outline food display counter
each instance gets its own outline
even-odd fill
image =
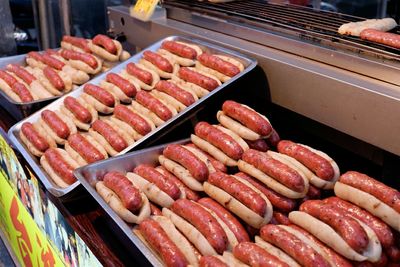
[[[318,235],[304,218],[321,216],[306,210],[316,204],[309,199],[323,199],[325,205],[363,229],[370,227],[374,229],[365,230],[369,243],[351,254],[337,248],[337,243],[318,237],[325,245],[312,245],[331,265],[337,254],[344,267],[378,260],[381,266],[400,263],[400,226],[393,216],[388,219],[386,211],[398,213],[400,183],[396,176],[400,162],[399,121],[400,98],[398,73],[400,66],[400,53],[397,49],[337,33],[340,24],[362,20],[355,16],[319,11],[294,5],[272,4],[256,0],[219,3],[166,0],[155,11],[149,22],[143,22],[131,17],[127,6],[108,7],[109,34],[125,38],[124,47],[134,47],[138,52],[124,62],[110,66],[88,82],[96,88],[91,91],[86,84],[31,111],[27,114],[11,115],[5,104],[0,109],[0,147],[2,158],[0,177],[0,232],[17,264],[25,266],[162,266],[171,259],[161,246],[154,246],[156,237],[150,238],[155,222],[166,232],[166,217],[195,247],[193,255],[229,251],[233,253],[207,260],[222,260],[230,266],[240,264],[239,259],[250,265],[248,251],[257,243],[256,249],[266,249],[269,231],[294,232],[293,236]],[[105,105],[92,104],[103,124],[94,128],[95,119],[91,120],[87,129],[80,127],[35,156],[21,132],[25,123],[45,125],[43,111],[47,109],[55,112],[65,106],[66,97],[88,100],[94,98]],[[253,242],[238,245],[239,237],[228,236],[223,248],[211,242],[205,247],[194,242],[194,238],[175,216],[179,214],[202,232],[201,218],[194,218],[199,197],[211,197],[240,223]],[[390,242],[383,242],[373,226],[329,206],[329,198],[335,195],[372,212],[368,205],[342,192],[368,192],[367,186],[358,190],[351,180],[367,181],[364,176],[349,173],[339,180],[337,165],[341,174],[352,171],[366,174],[385,184],[384,186],[373,180],[375,198],[369,201],[388,208],[378,212],[376,221],[392,236]],[[331,178],[319,178],[304,161],[300,167],[287,158],[298,157],[278,147],[279,138],[310,146],[306,148],[328,164],[333,171]],[[180,85],[195,100],[187,104],[170,105],[167,90],[150,82],[144,85],[136,79],[130,79],[133,67],[141,68],[171,87]],[[129,97],[114,94],[113,105],[104,104],[98,95],[106,95],[101,90],[110,74],[119,75],[135,87],[142,88]],[[71,151],[72,141],[67,137],[81,135],[106,149],[106,157],[92,164],[80,153],[80,163]],[[165,170],[181,179],[178,197],[168,197],[156,182],[147,182],[140,170],[143,164],[166,176]],[[50,163],[52,156],[45,153],[63,150],[78,164],[67,168],[79,180],[65,186],[54,180],[54,171],[60,178],[63,171]],[[275,245],[272,250],[294,266],[311,264],[301,255],[272,237],[268,242]],[[137,189],[142,202],[132,211],[125,206],[124,193],[117,188],[118,178]],[[192,174],[190,167],[194,164],[175,155],[188,152],[195,162],[205,164],[208,178],[187,181]],[[153,121],[153,129],[143,134],[138,134],[131,121],[122,114],[145,113],[145,122]],[[134,105],[144,105],[151,96],[174,113],[164,119],[150,105],[140,113]],[[151,68],[151,57],[145,51],[157,53],[173,64],[170,73]],[[286,165],[285,171],[293,172],[276,178],[272,172],[263,180],[267,172],[254,157],[274,161],[276,172],[283,171],[276,166]],[[218,74],[218,60],[227,61],[222,65],[241,69],[230,76],[210,77],[210,70]],[[197,52],[188,65],[176,59],[180,52],[178,43]],[[244,192],[252,191],[266,205],[256,212],[246,201]],[[213,141],[213,134],[221,140],[227,138],[239,146],[230,156],[228,148]],[[286,225],[290,220],[310,232],[302,235]],[[110,138],[120,135],[125,146],[118,150]],[[268,200],[262,186],[278,195],[278,200]],[[212,163],[215,158],[229,175],[221,174]],[[204,201],[204,212],[213,218],[218,217]],[[270,127],[267,135],[257,132],[261,123]],[[244,202],[238,209],[229,204],[236,197]],[[298,177],[301,190],[289,183]],[[187,152],[165,152],[170,146]],[[175,54],[167,47],[166,42],[174,42]],[[189,77],[200,77],[197,88]],[[74,149],[76,154],[89,149],[82,146]],[[218,184],[222,177],[234,185]],[[284,200],[292,206],[287,209],[280,207]],[[244,205],[250,210],[249,216],[243,216]],[[108,127],[115,129],[113,133],[101,131]],[[228,191],[237,184],[240,192]],[[43,157],[52,169],[44,168]],[[258,178],[239,178],[245,174]],[[343,188],[333,190],[336,182]],[[132,131],[138,136],[127,139]],[[364,255],[362,249],[374,251]],[[399,33],[399,25],[391,31]],[[192,189],[196,197],[188,196]],[[207,83],[214,88],[205,90]],[[239,105],[230,111],[228,106]],[[380,195],[388,191],[388,198]],[[115,172],[123,173],[121,179]],[[186,206],[191,211],[181,211]],[[154,121],[151,113],[159,118]],[[154,217],[149,223],[150,212]],[[259,121],[251,126],[253,119]],[[0,96],[6,102],[8,97]]]

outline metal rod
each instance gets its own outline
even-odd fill
[[[62,24],[62,34],[69,35],[71,35],[71,5],[70,0],[60,0],[60,12]]]
[[[39,21],[40,34],[41,38],[41,49],[45,50],[46,49],[50,48],[50,41],[48,27],[47,11],[47,7],[46,0],[38,0]]]

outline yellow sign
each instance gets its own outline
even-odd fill
[[[151,17],[157,5],[159,0],[137,0],[136,4],[130,9],[130,15],[140,20],[144,21],[148,21]]]
[[[36,266],[40,267],[61,266],[66,266],[63,262],[42,233],[28,212],[25,208],[7,180],[1,172],[0,175],[0,226],[5,234],[19,262],[23,266]]]

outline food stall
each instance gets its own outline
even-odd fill
[[[305,180],[301,195],[266,182],[250,169],[262,168],[244,156],[247,150],[276,151],[285,154],[277,146],[279,139],[290,140],[322,151],[332,166],[339,166],[341,175],[352,170],[368,175],[383,183],[384,187],[371,182],[392,197],[390,209],[396,213],[400,183],[396,178],[400,161],[399,122],[400,55],[399,49],[353,36],[339,34],[338,29],[342,24],[366,20],[360,17],[283,3],[272,3],[255,0],[219,3],[165,0],[155,10],[148,22],[131,17],[132,8],[123,5],[108,7],[108,34],[121,40],[118,57],[112,64],[91,47],[97,46],[107,51],[106,41],[86,39],[91,53],[101,60],[88,71],[89,76],[58,95],[40,101],[36,99],[27,105],[18,105],[3,93],[1,97],[1,142],[2,158],[0,196],[0,232],[15,260],[22,265],[55,266],[118,266],[122,265],[161,266],[167,262],[164,254],[151,245],[152,239],[146,239],[146,229],[136,226],[147,218],[146,205],[155,205],[164,216],[149,208],[154,220],[168,217],[179,231],[185,234],[185,230],[166,209],[179,213],[177,197],[171,200],[152,195],[149,185],[143,186],[136,176],[142,164],[155,166],[161,165],[180,179],[200,197],[211,197],[236,216],[254,242],[267,251],[259,235],[266,241],[268,235],[256,229],[275,231],[287,231],[285,220],[272,216],[272,209],[313,235],[318,236],[302,218],[307,216],[306,203],[312,199],[328,199],[335,195],[372,212],[367,206],[344,195],[352,184],[345,179],[365,180],[364,175],[344,174],[336,184],[344,184],[347,189],[333,189],[339,176],[331,181]],[[167,147],[171,142],[187,149],[187,143],[191,142],[227,165],[228,180],[238,171],[257,178],[294,204],[286,211],[267,198],[264,219],[246,220],[216,193],[217,178],[202,179],[199,190],[196,181],[185,181],[168,164]],[[45,110],[63,117],[72,98],[89,110],[88,105],[94,106],[96,115],[84,123],[66,123],[71,135],[83,135],[98,150],[100,162],[87,165],[88,160],[82,156],[83,163],[78,161],[76,155],[88,148],[74,148],[69,136],[58,139],[46,149],[35,155],[27,135],[47,123]],[[203,73],[203,88],[194,87],[194,101],[186,104],[172,102],[174,112],[152,112],[164,118],[153,120],[151,130],[130,135],[131,115],[152,96],[170,104],[164,94],[174,85],[183,87],[181,81]],[[388,219],[380,213],[373,213],[394,237],[389,245],[378,239],[374,256],[356,256],[342,252],[325,239],[318,238],[351,265],[361,262],[378,262],[383,266],[400,262],[397,214]],[[218,114],[229,113],[227,99],[248,106],[257,114],[267,115],[270,132],[245,139],[236,124],[230,127]],[[241,140],[242,154],[230,164],[202,142],[200,123],[209,132],[214,132],[205,124],[221,124]],[[144,202],[136,213],[127,215],[118,208],[121,195],[104,186],[107,174],[116,171],[124,173],[139,190]],[[216,59],[199,59],[202,52],[206,55],[221,55],[233,65],[240,63],[240,71],[226,78],[209,77],[212,66],[203,66]],[[47,150],[61,151],[72,158],[72,172],[78,180],[65,184],[53,177],[61,175],[63,167],[51,166],[51,154],[46,158]],[[184,56],[171,57],[166,42],[186,44],[198,53],[188,65],[177,60]],[[46,53],[64,63],[57,71],[69,72],[64,66],[84,58],[65,53],[67,42],[72,48],[79,43],[64,39],[60,51]],[[133,86],[135,92],[130,97],[127,89],[119,93],[112,92],[113,75],[120,75]],[[147,65],[155,53],[166,57],[171,64],[171,70],[162,72]],[[1,70],[9,64],[23,64],[27,57],[42,63],[40,56],[28,55],[0,59]],[[152,74],[153,82],[143,84],[136,79],[130,79],[136,66]],[[243,256],[247,248],[237,248],[237,252],[224,257],[228,264],[239,264],[237,260],[245,261],[251,256]],[[306,260],[275,240],[267,240],[294,258],[295,264],[308,265]],[[119,150],[107,137],[112,127],[121,137]],[[280,160],[300,173],[302,171],[270,152],[255,155]],[[111,92],[113,104],[108,105],[102,89]],[[205,249],[186,236],[196,247],[197,253],[206,254]],[[233,247],[214,248],[221,256],[225,250],[233,252]],[[243,184],[260,195],[260,191],[240,180]],[[170,82],[165,88],[153,81]],[[399,35],[400,29],[397,25],[390,32]],[[255,140],[262,140],[263,147],[254,145]],[[23,130],[30,123],[34,130]],[[271,130],[280,135],[273,139]],[[317,190],[314,196],[308,186]],[[124,51],[133,57],[121,56]],[[263,118],[251,112],[251,117]],[[196,210],[197,204],[188,209]],[[236,175],[231,182],[236,184]]]

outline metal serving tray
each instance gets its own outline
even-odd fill
[[[129,251],[132,252],[135,259],[142,259],[146,262],[141,263],[141,266],[163,266],[163,265],[158,258],[149,248],[132,230],[135,225],[123,221],[116,213],[96,191],[95,186],[98,181],[102,181],[105,174],[110,171],[115,171],[126,172],[131,171],[136,166],[140,164],[149,164],[155,166],[159,165],[158,161],[158,157],[168,144],[165,144],[133,152],[81,167],[75,170],[74,174],[89,193],[103,209],[107,217],[109,223],[113,230],[118,231],[117,235],[121,240]],[[188,143],[191,139],[186,139],[172,143],[181,144]]]
[[[0,89],[0,104],[3,109],[7,110],[10,115],[17,120],[20,120],[30,115],[41,108],[47,105],[59,96],[56,96],[44,99],[36,100],[28,102],[17,102],[12,99],[4,92]],[[10,57],[0,58],[0,69],[5,69],[8,64],[12,64],[25,65],[25,59],[26,55],[11,56]]]
[[[257,65],[257,61],[253,59],[234,51],[229,50],[206,42],[194,39],[175,36],[171,36],[157,42],[124,62],[101,74],[89,82],[93,84],[99,84],[105,77],[110,72],[120,73],[129,62],[138,62],[142,55],[143,51],[148,50],[155,51],[160,48],[162,42],[166,40],[173,40],[191,43],[198,45],[205,51],[212,53],[216,53],[233,57],[243,63],[245,67],[244,71],[232,78],[173,117],[119,153],[124,154],[134,149],[140,149],[160,138],[188,119],[194,116],[198,110],[207,105],[211,97],[220,93],[230,84],[250,71]],[[8,133],[12,141],[27,161],[49,191],[54,195],[60,197],[69,198],[65,195],[69,193],[79,185],[78,181],[66,188],[60,188],[50,179],[40,165],[39,159],[31,154],[20,139],[19,132],[21,125],[25,122],[36,122],[40,117],[41,111],[45,109],[56,110],[61,106],[65,97],[70,96],[78,97],[82,92],[83,86],[61,97],[34,114],[18,123],[11,128]]]

